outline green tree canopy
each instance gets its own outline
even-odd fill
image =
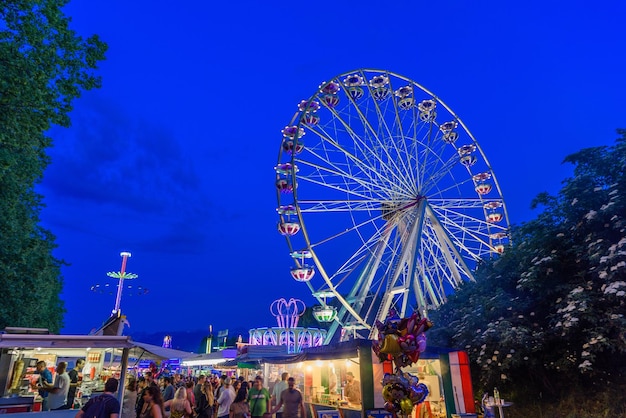
[[[432,343],[467,349],[472,362],[476,391],[489,390],[495,386],[526,396],[557,395],[582,387],[597,391],[626,380],[626,231],[626,130],[619,130],[615,145],[584,149],[565,158],[565,162],[575,165],[573,177],[566,179],[556,197],[542,192],[531,205],[543,208],[537,218],[512,230],[514,245],[499,258],[482,263],[477,271],[477,283],[466,283],[441,309],[431,315],[437,327],[428,333]]]
[[[61,11],[67,0],[8,0],[0,5],[0,286],[3,293],[3,302],[0,306],[0,329],[9,326],[45,327],[57,332],[61,329],[64,310],[59,295],[62,288],[61,261],[52,256],[55,245],[55,236],[39,225],[39,216],[42,206],[42,198],[34,189],[49,162],[46,149],[52,145],[52,140],[46,133],[52,125],[69,126],[72,100],[80,96],[81,91],[99,87],[99,78],[93,74],[97,64],[103,58],[106,47],[95,35],[85,40],[69,29],[70,19]]]

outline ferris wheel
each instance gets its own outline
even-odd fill
[[[392,308],[402,317],[416,309],[423,314],[445,302],[446,296],[464,282],[473,280],[473,270],[481,259],[502,253],[509,242],[509,223],[505,204],[495,175],[482,149],[461,120],[438,97],[410,79],[387,71],[363,69],[342,74],[322,83],[313,95],[299,103],[297,112],[283,131],[276,172],[278,230],[286,239],[293,264],[290,276],[305,283],[320,304],[313,309],[318,320],[332,322],[327,337],[328,342],[339,329],[341,338],[375,338],[375,320],[383,321]]]

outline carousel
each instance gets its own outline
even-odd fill
[[[323,345],[328,332],[323,329],[308,327],[298,327],[299,319],[305,311],[306,306],[302,300],[292,298],[288,301],[283,298],[274,301],[270,306],[271,313],[275,316],[277,323],[277,327],[271,327],[257,328],[249,330],[249,345],[256,346],[285,346],[287,353],[300,353],[304,348],[315,347]]]

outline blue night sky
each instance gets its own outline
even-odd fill
[[[140,276],[133,284],[151,289],[142,297],[123,295],[122,306],[134,331],[164,332],[213,328],[257,327],[275,325],[268,306],[275,298],[299,298],[312,303],[307,287],[289,277],[291,262],[284,239],[276,231],[275,167],[281,144],[281,129],[288,124],[300,100],[310,97],[322,81],[357,68],[378,68],[404,75],[435,93],[465,122],[487,156],[500,183],[512,225],[534,218],[528,206],[540,191],[557,192],[571,168],[560,165],[565,156],[586,147],[613,144],[616,128],[626,127],[626,57],[624,53],[626,6],[623,2],[378,1],[344,2],[322,0],[313,2],[201,1],[146,1],[92,0],[71,2],[66,8],[74,29],[85,36],[97,33],[109,46],[106,61],[101,64],[102,88],[85,94],[75,103],[71,129],[53,129],[52,161],[38,190],[46,197],[42,223],[58,237],[55,255],[71,264],[64,268],[65,333],[84,333],[101,324],[114,306],[114,296],[90,292],[92,284],[114,283],[105,273],[120,270],[120,251],[132,251],[127,270]]]

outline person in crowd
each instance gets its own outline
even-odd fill
[[[250,406],[250,412],[252,417],[257,417],[261,418],[264,414],[269,412],[270,400],[270,395],[268,390],[263,387],[263,380],[261,376],[257,376],[254,381],[254,385],[248,392],[248,402]]]
[[[66,409],[68,395],[70,384],[70,377],[66,371],[67,367],[67,362],[61,362],[57,365],[56,372],[56,376],[53,384],[43,383],[43,389],[49,393],[48,400],[48,408],[51,410],[55,410]]]
[[[236,393],[234,394],[238,393],[238,391],[241,385],[241,383],[240,381],[236,379],[232,379],[231,389]]]
[[[194,387],[193,392],[195,397],[196,403],[197,403],[202,394],[202,388],[206,380],[206,376],[202,374],[201,373],[198,378],[196,385]]]
[[[150,371],[146,371],[144,374],[147,384],[147,386],[149,386],[153,385],[158,387],[158,386],[157,382],[155,382],[153,373]]]
[[[196,406],[195,410],[198,418],[213,418],[214,414],[214,409],[215,401],[213,389],[212,385],[209,381],[205,380],[201,387],[201,391],[200,395],[196,399]]]
[[[171,382],[171,377],[166,376],[161,379],[162,385],[161,391],[164,405],[169,401],[173,399],[175,394],[175,390]],[[165,416],[168,418],[170,410],[169,403],[165,407]]]
[[[66,407],[65,409],[72,409],[78,388],[81,384],[82,372],[85,364],[85,360],[81,358],[76,360],[75,367],[71,370],[68,373],[70,380],[70,387],[68,393],[68,397]]]
[[[143,409],[144,403],[144,395],[149,387],[153,386],[158,389],[157,384],[154,382],[152,372],[146,371],[143,377],[143,383],[140,377],[140,385],[143,386],[138,394],[137,406],[136,408],[137,418],[139,418]]]
[[[137,380],[137,398],[136,402],[135,407],[136,416],[138,416],[141,409],[139,406],[140,400],[143,404],[143,400],[141,399],[143,391],[147,386],[147,382],[144,376],[140,376]]]
[[[219,378],[219,385],[215,391],[215,398],[217,399],[219,398],[224,387],[224,382],[227,376],[225,375],[221,375]]]
[[[193,380],[189,380],[185,382],[185,388],[187,395],[187,399],[194,408],[196,404],[196,400],[194,392],[194,388],[195,384],[194,384]]]
[[[143,405],[142,409],[140,413],[140,418],[163,418],[165,414],[161,392],[156,385],[148,385],[144,391],[143,396]]]
[[[108,418],[119,418],[120,405],[119,402],[114,395],[118,388],[119,382],[116,378],[109,378],[105,383],[104,393],[101,395],[93,397],[81,408],[75,416],[75,418],[88,418],[98,416],[101,409],[104,408],[104,415]]]
[[[270,414],[276,413],[279,410],[284,407],[282,417],[285,418],[306,418],[306,415],[302,393],[295,387],[295,380],[292,376],[287,379],[288,388],[282,391],[278,403],[270,412]]]
[[[172,385],[172,378],[166,375],[163,379],[163,385],[161,391],[161,395],[163,395],[163,402],[166,402],[170,400],[170,399],[174,399],[174,393],[176,393],[176,391]]]
[[[177,373],[175,375],[174,373],[174,378],[173,383],[172,383],[175,389],[176,390],[182,387],[185,388],[185,382],[182,375],[183,374]]]
[[[125,389],[123,398],[122,407],[121,418],[136,418],[136,410],[137,398],[138,394],[137,389],[138,385],[137,380],[133,375],[128,379],[128,383]]]
[[[248,392],[246,387],[241,387],[238,391],[236,396],[231,404],[229,414],[229,418],[248,418],[250,415],[250,408],[247,402],[247,396]]]
[[[187,398],[187,393],[186,388],[180,387],[176,391],[173,399],[169,400],[164,403],[164,407],[170,409],[170,418],[175,418],[192,417],[192,408],[188,399]]]
[[[349,371],[346,374],[346,383],[344,387],[344,392],[345,396],[351,404],[361,404],[361,395],[360,382],[354,378],[354,374]]]
[[[35,373],[39,375],[37,382],[33,384],[33,389],[37,389],[39,394],[42,399],[42,411],[47,411],[50,409],[48,405],[48,400],[49,392],[44,389],[45,385],[49,385],[53,383],[52,377],[52,373],[46,368],[46,361],[38,361],[36,364],[36,369]]]
[[[216,401],[218,405],[217,418],[227,418],[229,415],[230,407],[233,402],[236,395],[233,390],[231,386],[231,378],[227,376],[223,380],[223,385],[221,388],[220,394]]]
[[[290,375],[286,372],[281,373],[281,380],[275,384],[272,392],[271,401],[273,406],[277,405],[280,400],[280,396],[283,391],[288,388],[288,384],[287,380]],[[283,406],[276,413],[276,418],[282,418]]]

